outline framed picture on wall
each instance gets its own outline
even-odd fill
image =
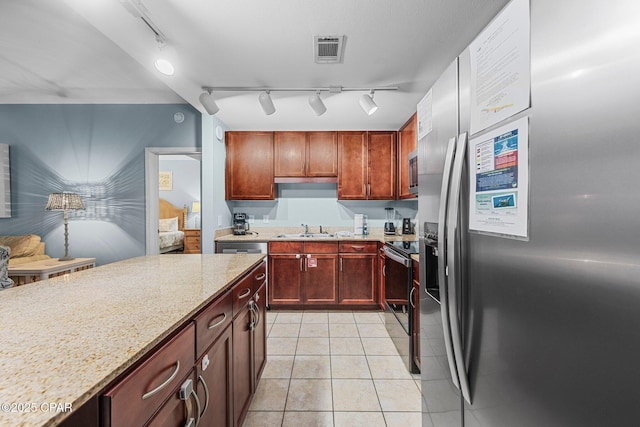
[[[162,191],[172,191],[172,172],[168,171],[164,172],[163,171],[159,172],[159,190]]]

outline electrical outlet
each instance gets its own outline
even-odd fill
[[[222,226],[222,215],[218,215],[217,225],[220,226]]]
[[[269,222],[269,216],[267,215],[263,215],[263,223],[265,223],[265,224]]]
[[[249,216],[248,222],[251,224],[253,224],[255,220],[255,216],[253,215],[249,215],[248,218]]]

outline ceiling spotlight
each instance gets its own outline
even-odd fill
[[[320,97],[320,91],[318,90],[315,95],[310,96],[309,99],[309,104],[317,116],[320,116],[325,113],[327,109],[325,105]]]
[[[175,72],[173,65],[168,60],[162,59],[160,58],[155,61],[154,65],[157,70],[161,73],[165,75],[170,76],[174,75],[174,70]]]
[[[364,94],[359,98],[359,103],[361,107],[367,115],[372,115],[378,108],[377,104],[374,102],[373,98],[374,94],[374,90],[371,90],[369,94]]]
[[[207,90],[207,92],[202,93],[199,97],[200,102],[209,115],[215,115],[219,111],[219,107],[216,103],[211,91]]]
[[[266,115],[270,115],[274,113],[276,110],[272,100],[270,96],[270,91],[267,90],[259,95],[259,101],[261,106],[263,110]]]

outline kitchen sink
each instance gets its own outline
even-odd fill
[[[292,234],[281,234],[274,236],[277,238],[282,238],[284,239],[289,238],[334,238],[336,234],[318,233],[296,233]]]

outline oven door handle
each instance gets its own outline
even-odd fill
[[[386,256],[392,260],[401,264],[408,268],[411,266],[411,261],[413,261],[409,258],[404,257],[398,254],[394,251],[383,246],[383,250]]]

